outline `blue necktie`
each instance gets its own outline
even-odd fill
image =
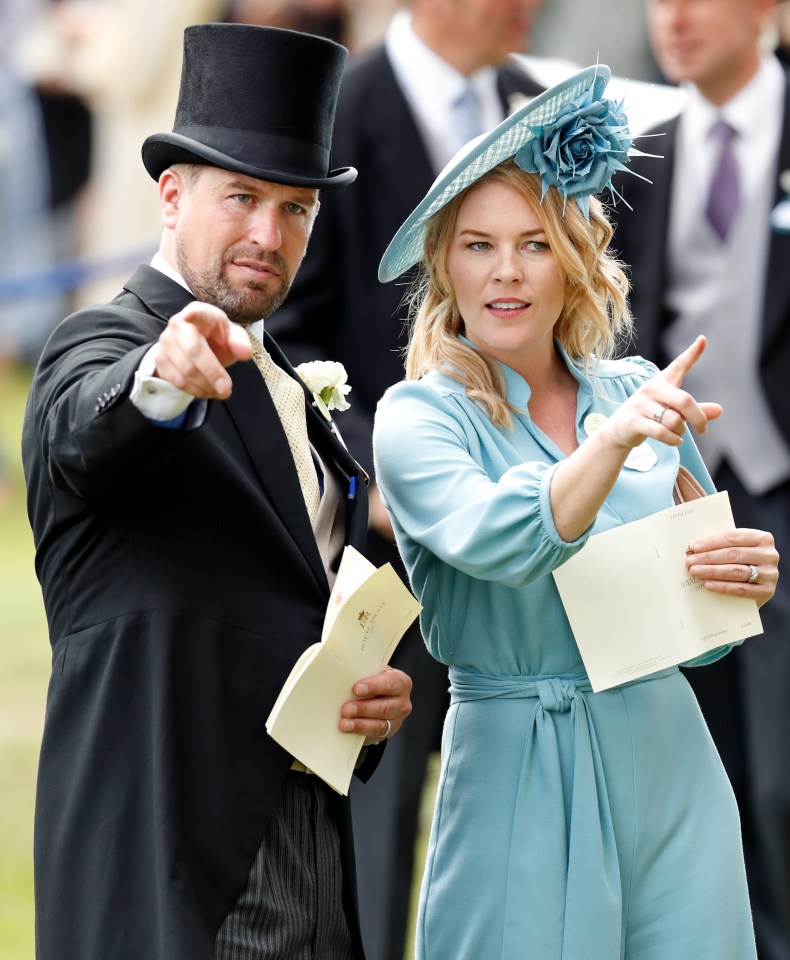
[[[456,121],[456,127],[458,134],[458,144],[459,148],[477,136],[482,132],[482,126],[480,106],[477,95],[471,84],[468,84],[463,92],[454,102],[454,113]]]

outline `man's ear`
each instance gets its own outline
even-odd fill
[[[312,235],[312,231],[314,227],[316,219],[320,210],[320,200],[316,198],[315,206],[313,207],[312,218],[310,224],[310,231],[308,237]]]
[[[159,177],[159,191],[163,225],[171,229],[174,227],[178,217],[180,200],[186,189],[186,185],[180,175],[172,168],[168,168]]]

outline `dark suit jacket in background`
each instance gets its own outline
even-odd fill
[[[307,253],[285,305],[267,323],[292,360],[331,359],[344,363],[349,375],[351,408],[343,414],[343,434],[351,452],[372,475],[372,426],[377,403],[387,388],[403,378],[407,309],[401,304],[410,277],[384,285],[377,280],[378,264],[388,243],[436,177],[412,113],[397,82],[383,45],[350,61],[341,86],[334,128],[333,153],[336,162],[356,166],[360,176],[349,188],[324,194]],[[411,898],[414,848],[427,759],[438,748],[442,723],[448,705],[446,668],[429,657],[416,624],[404,635],[392,662],[413,677],[413,712],[400,734],[389,745],[375,779],[352,793],[357,848],[363,937],[371,960],[402,960]],[[520,67],[508,65],[498,70],[497,86],[506,114],[511,94],[533,96],[543,90]],[[371,530],[365,552],[377,566],[390,561],[406,580],[395,546]]]
[[[269,320],[268,327],[293,362],[320,359],[338,360],[345,365],[349,375],[351,409],[344,413],[343,434],[351,452],[372,475],[372,424],[377,402],[388,387],[404,378],[405,310],[401,305],[408,279],[381,285],[377,278],[378,263],[392,237],[429,188],[435,176],[412,114],[398,85],[384,48],[379,46],[351,61],[341,86],[334,128],[332,152],[336,162],[356,166],[360,176],[348,189],[322,194],[320,210],[305,258],[284,306]],[[534,96],[543,89],[519,68],[510,65],[498,70],[498,88],[505,108],[509,96],[518,93]]]
[[[780,577],[775,597],[760,611],[765,634],[750,640],[714,665],[687,671],[735,791],[741,815],[746,861],[760,960],[790,957],[790,768],[787,763],[790,727],[790,592],[786,571]],[[620,203],[611,211],[616,227],[613,246],[631,268],[632,290],[631,301],[637,335],[633,350],[663,367],[669,360],[661,346],[662,336],[675,317],[663,303],[668,280],[669,218],[677,144],[678,118],[647,132],[665,134],[650,141],[650,150],[664,159],[633,158],[630,167],[653,183],[623,174],[620,187],[632,210]],[[769,407],[786,441],[790,446],[790,233],[777,231],[766,223],[770,238],[764,287],[758,368]],[[771,530],[781,556],[790,551],[790,480],[760,497],[750,495],[725,463],[713,478],[719,488],[728,488],[737,525]],[[786,72],[785,108],[777,162],[774,206],[786,195],[779,182],[782,172],[790,170],[790,73]],[[722,402],[725,416],[711,429],[726,430],[727,396],[703,398]],[[737,328],[729,332],[729,349],[742,349]]]
[[[669,359],[661,347],[661,338],[674,318],[665,308],[663,301],[667,283],[667,263],[669,218],[678,124],[677,117],[647,132],[663,134],[650,141],[649,152],[659,154],[663,159],[633,157],[628,167],[652,182],[647,182],[624,173],[619,186],[632,209],[619,202],[610,212],[616,228],[613,246],[629,266],[633,285],[631,304],[636,326],[636,338],[633,351],[663,366]],[[772,230],[765,283],[759,370],[772,412],[786,440],[790,445],[790,392],[787,385],[790,368],[790,233]],[[785,195],[779,184],[779,174],[790,169],[790,73],[786,72],[787,79],[784,118],[777,166],[774,204]],[[734,330],[733,349],[737,348]]]
[[[35,826],[36,939],[39,960],[214,960],[214,936],[247,878],[291,758],[265,732],[266,717],[293,664],[307,645],[319,641],[329,589],[285,435],[263,379],[252,362],[230,367],[234,390],[227,402],[209,401],[206,421],[196,429],[162,429],[145,418],[128,399],[134,371],[171,316],[192,299],[185,289],[149,266],[141,266],[112,304],[85,309],[60,324],[47,344],[33,382],[23,430],[23,454],[36,555],[54,652],[40,765]],[[357,499],[347,501],[347,542],[362,547],[367,523],[367,501],[362,472],[319,414],[308,405],[309,437],[347,492],[351,476],[357,479]],[[358,944],[346,802],[337,800],[344,832],[351,924]],[[269,336],[265,343],[278,365],[291,368]]]

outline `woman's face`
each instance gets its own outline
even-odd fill
[[[485,182],[470,189],[461,204],[447,256],[447,268],[467,338],[488,355],[517,370],[534,360],[553,355],[553,331],[564,304],[566,277],[551,251],[542,223],[528,200],[512,186],[497,182]]]

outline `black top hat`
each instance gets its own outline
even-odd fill
[[[180,162],[208,164],[261,179],[291,185],[329,189],[352,183],[358,173],[352,166],[330,170],[332,129],[339,86],[347,55],[346,48],[327,39],[290,30],[250,25],[213,23],[186,27],[181,82],[173,132],[152,135],[143,143],[142,156],[147,171],[156,181],[168,166]]]

